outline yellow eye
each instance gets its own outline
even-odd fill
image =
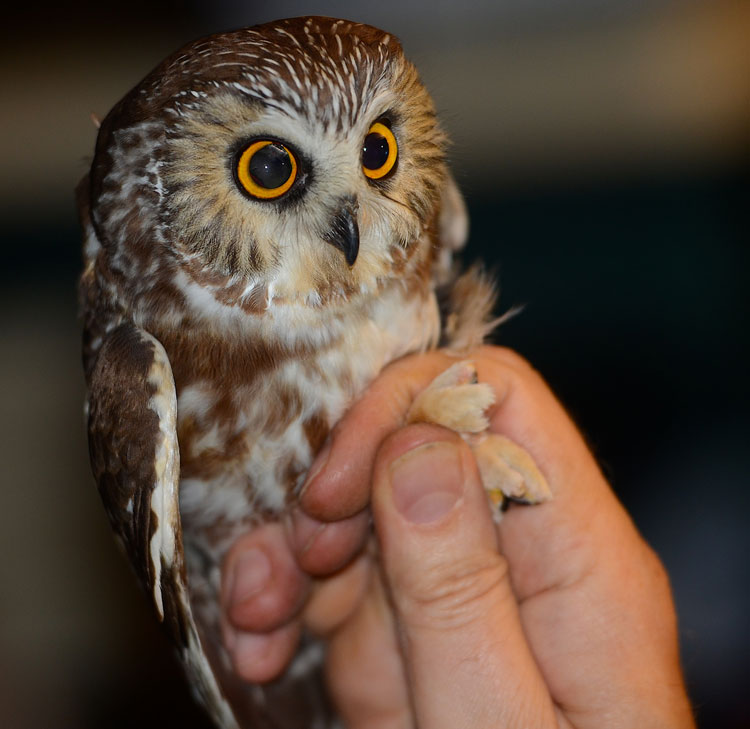
[[[295,157],[283,144],[270,140],[259,140],[250,144],[242,153],[238,161],[236,171],[238,181],[247,193],[254,197],[267,200],[278,198],[289,190],[295,181],[297,174],[297,163]]]
[[[393,132],[383,123],[376,122],[371,127],[363,142],[362,153],[362,165],[364,174],[369,178],[375,180],[385,177],[393,168],[396,163],[398,154],[398,146]]]

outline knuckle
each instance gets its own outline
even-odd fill
[[[478,620],[499,608],[505,597],[510,594],[508,580],[508,569],[506,561],[496,554],[454,562],[447,571],[445,565],[427,566],[417,575],[410,579],[408,588],[400,593],[399,611],[403,619],[413,625],[447,630],[460,628]]]
[[[506,369],[509,374],[511,374],[521,382],[537,384],[544,381],[536,368],[524,357],[514,350],[507,347],[499,346],[488,346],[482,348],[481,352],[489,361]]]
[[[533,369],[531,365],[526,358],[521,355],[517,351],[505,346],[496,346],[494,349],[500,358],[504,359],[507,363],[519,368]]]
[[[528,360],[516,351],[506,346],[486,345],[480,350],[482,354],[486,355],[493,360],[501,362],[511,368],[520,372],[534,372],[535,370]]]
[[[645,545],[645,558],[646,574],[649,575],[651,583],[651,590],[655,597],[660,598],[662,602],[671,603],[672,599],[671,594],[671,584],[669,576],[665,566],[656,552],[650,545]]]

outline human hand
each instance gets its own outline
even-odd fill
[[[305,560],[320,568],[325,554],[346,563],[361,543],[366,525],[363,514],[372,490],[372,508],[385,586],[376,577],[373,558],[365,553],[309,593],[307,577],[256,593],[257,600],[281,597],[286,619],[260,640],[275,648],[277,671],[292,654],[301,613],[315,629],[329,636],[329,683],[342,715],[351,727],[418,725],[422,727],[497,726],[693,726],[679,670],[674,610],[665,573],[610,491],[581,438],[540,378],[521,359],[503,349],[483,348],[475,358],[480,380],[494,385],[499,400],[491,414],[491,427],[526,447],[547,477],[556,498],[544,505],[509,510],[495,531],[469,449],[454,434],[428,425],[397,429],[413,396],[452,361],[440,352],[392,364],[335,430],[329,451],[314,465],[301,503],[307,513],[300,523],[315,526],[307,550],[296,549],[297,529],[268,552],[292,564],[279,573],[303,575]],[[249,650],[235,643],[235,664],[253,666],[261,654],[251,642]],[[258,621],[239,622],[227,621],[236,628],[266,629]],[[228,614],[244,617],[235,603]]]

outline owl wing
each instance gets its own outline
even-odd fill
[[[219,687],[203,650],[190,604],[185,568],[178,498],[179,468],[179,450],[176,429],[176,392],[170,364],[164,348],[154,337],[129,322],[119,326],[106,336],[96,360],[90,380],[88,411],[89,448],[92,468],[108,517],[155,609],[176,647],[194,688],[218,725],[227,729],[234,729],[238,726],[233,713]]]

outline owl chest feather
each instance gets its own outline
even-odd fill
[[[337,334],[323,345],[289,356],[278,356],[262,363],[235,361],[233,377],[207,367],[204,374],[181,383],[180,351],[171,353],[178,388],[178,431],[181,459],[180,507],[186,539],[199,541],[202,551],[220,555],[244,528],[280,514],[297,493],[314,458],[335,423],[386,364],[410,352],[422,351],[436,344],[440,326],[436,301],[431,291],[412,292],[395,287],[345,321],[337,321]],[[195,347],[184,353],[195,356]]]

